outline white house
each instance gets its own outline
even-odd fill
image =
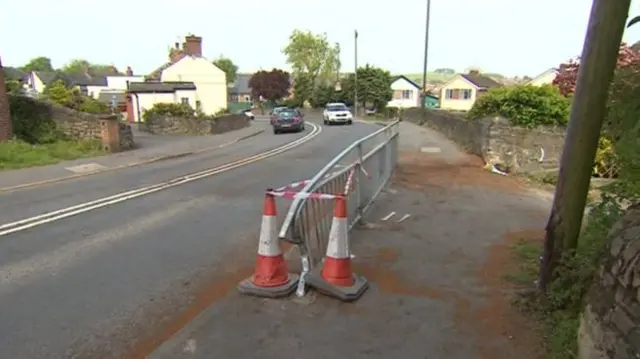
[[[466,74],[458,74],[442,86],[440,90],[440,109],[459,111],[469,111],[477,99],[486,93],[489,89],[502,86],[498,82],[487,76],[482,75],[477,70],[473,70]]]
[[[409,108],[416,107],[420,107],[420,97],[421,87],[417,84],[404,76],[401,75],[396,77],[392,80],[391,87],[393,91],[393,95],[392,100],[388,102],[387,106],[390,107]]]
[[[170,54],[170,61],[166,63],[147,76],[145,82],[129,82],[127,103],[129,119],[136,122],[141,120],[145,110],[150,109],[155,103],[184,103],[200,110],[205,114],[212,115],[227,108],[228,90],[225,72],[220,69],[211,62],[202,56],[202,38],[191,35],[186,37],[181,50],[177,44]]]
[[[538,75],[525,83],[527,85],[540,86],[548,84],[552,84],[554,80],[557,76],[557,71],[553,68],[551,68]]]

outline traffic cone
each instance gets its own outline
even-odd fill
[[[335,199],[334,215],[330,231],[326,254],[322,265],[316,268],[309,273],[306,278],[307,283],[321,292],[337,298],[344,301],[353,301],[359,298],[368,287],[368,281],[363,277],[355,275],[352,271],[348,237],[348,222],[346,201],[343,195]]]
[[[276,298],[288,296],[295,290],[299,277],[296,275],[288,273],[286,263],[280,247],[279,240],[277,234],[277,218],[275,198],[272,194],[267,193],[265,197],[261,229],[260,233],[257,260],[253,275],[238,284],[238,289],[241,293],[246,294],[264,297]]]

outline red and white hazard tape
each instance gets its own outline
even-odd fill
[[[267,194],[278,197],[281,197],[289,199],[313,199],[332,200],[343,196],[340,195],[336,195],[320,193],[299,192],[287,191],[267,191]]]
[[[344,191],[345,197],[350,191],[353,183],[353,179],[355,172],[355,168],[354,167],[349,173],[346,184],[345,185]]]

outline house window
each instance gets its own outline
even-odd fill
[[[251,101],[251,97],[247,95],[248,96],[244,96],[244,102],[249,102]]]
[[[445,92],[445,98],[451,100],[468,100],[472,98],[472,90],[470,89],[447,89]]]
[[[182,98],[181,99],[181,103],[187,105],[189,105],[189,98],[185,97],[184,97]]]
[[[231,97],[231,101],[234,102],[238,102],[238,95],[236,94],[232,94]]]
[[[402,99],[409,99],[413,98],[413,90],[403,90],[402,93]]]

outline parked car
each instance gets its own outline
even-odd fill
[[[345,124],[352,124],[353,120],[353,116],[349,109],[345,104],[341,103],[328,103],[325,108],[323,112],[323,121],[325,125],[336,124],[336,123]]]
[[[274,107],[269,114],[270,115],[270,119],[271,125],[277,119],[277,115],[280,111],[288,109],[288,107]]]
[[[377,112],[377,108],[373,107],[370,107],[365,109],[365,113],[367,116],[371,116],[376,114]]]
[[[296,109],[285,108],[277,111],[277,114],[273,115],[271,122],[273,129],[273,133],[276,134],[283,132],[293,131],[298,132],[304,131],[305,127],[305,123],[303,114]]]
[[[242,109],[237,112],[237,114],[243,114],[248,117],[252,120],[256,119],[251,109]]]

